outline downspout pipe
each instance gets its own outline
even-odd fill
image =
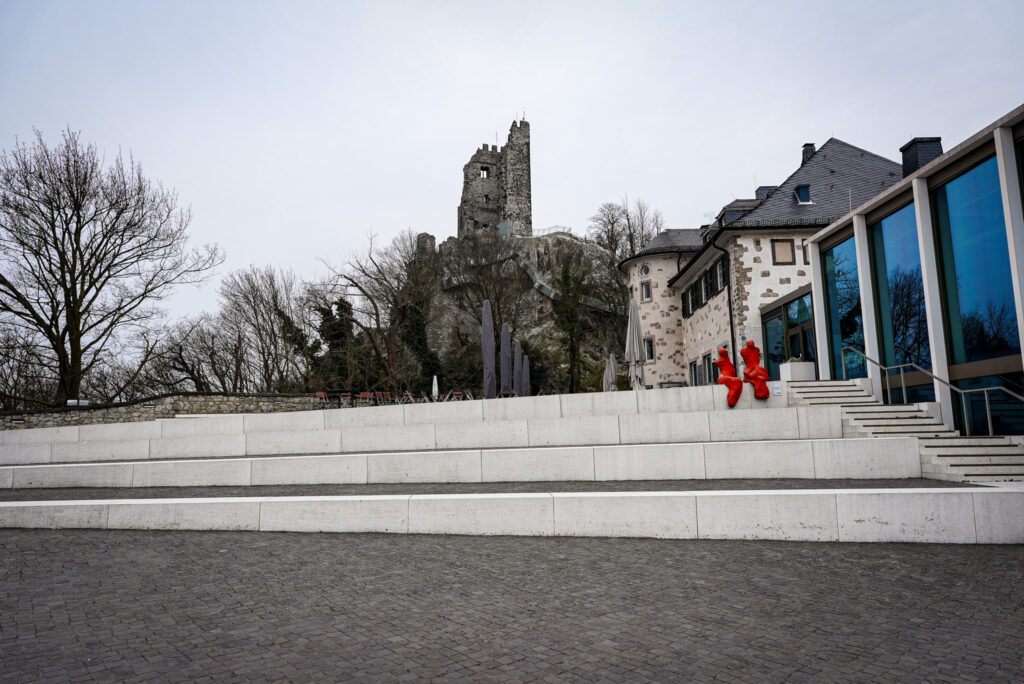
[[[711,246],[720,252],[726,257],[727,269],[726,273],[727,281],[726,285],[727,293],[727,299],[729,318],[730,340],[733,344],[730,350],[733,364],[737,369],[737,373],[739,368],[736,348],[738,344],[735,331],[732,295],[732,286],[731,277],[732,265],[728,258],[730,253],[717,244],[717,240],[718,234],[711,236]]]

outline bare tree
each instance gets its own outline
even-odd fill
[[[38,335],[47,347],[38,362],[56,380],[54,399],[58,402],[79,397],[84,377],[116,351],[122,361],[131,354],[136,366],[126,379],[129,383],[152,356],[157,337],[148,333],[159,312],[154,305],[166,296],[174,285],[201,282],[224,257],[215,244],[192,250],[187,246],[190,211],[178,208],[176,194],[150,182],[131,158],[126,162],[119,156],[106,170],[94,145],[82,146],[78,133],[66,130],[59,145],[50,148],[39,131],[32,146],[17,143],[13,149],[0,155],[0,315],[27,334]]]
[[[631,206],[626,196],[618,203],[607,202],[600,206],[596,214],[589,219],[590,223],[587,232],[588,238],[614,255],[617,261],[627,259],[647,247],[651,240],[664,229],[664,221],[660,210],[651,208],[649,204],[640,198]]]

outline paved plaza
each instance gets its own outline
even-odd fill
[[[1024,547],[603,539],[297,534],[280,533],[0,530],[0,681],[400,680],[404,679],[780,681],[1019,681],[1024,675]]]

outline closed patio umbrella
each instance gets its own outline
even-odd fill
[[[522,365],[522,378],[521,382],[523,391],[522,396],[531,396],[530,370],[529,359],[528,355],[524,355]]]
[[[483,302],[482,327],[483,379],[483,390],[485,399],[495,398],[497,394],[495,367],[495,345],[493,321],[490,302],[488,299]]]
[[[629,377],[631,389],[640,389],[644,388],[644,380],[643,363],[645,359],[643,342],[639,314],[635,300],[631,299],[629,304],[625,353],[625,359],[629,365]]]
[[[503,323],[501,330],[500,345],[500,391],[503,395],[511,393],[513,386],[511,354],[510,331],[508,325]]]
[[[522,387],[522,350],[520,342],[517,340],[514,347],[514,360],[513,373],[514,391],[517,396],[523,396]]]
[[[615,357],[614,353],[610,353],[608,358],[603,376],[603,391],[617,391],[617,373]]]
[[[438,398],[439,393],[437,375],[433,376],[432,389],[432,397],[435,402]]]

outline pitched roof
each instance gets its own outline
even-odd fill
[[[902,168],[900,164],[834,138],[830,138],[808,161],[804,163],[762,202],[750,212],[727,225],[731,227],[769,227],[791,225],[827,225],[848,213],[852,205],[856,207],[902,179]],[[799,204],[794,193],[797,185],[810,185],[811,204]]]
[[[627,262],[646,256],[657,254],[689,252],[698,251],[704,245],[700,229],[665,229],[654,237],[647,247],[634,255],[622,261],[619,265],[620,270]]]

